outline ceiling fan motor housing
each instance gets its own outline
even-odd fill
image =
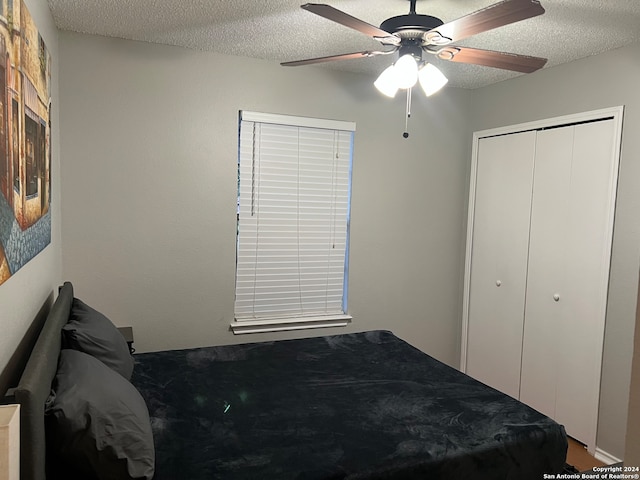
[[[390,33],[395,34],[401,38],[418,38],[423,36],[425,32],[440,26],[444,23],[441,19],[432,16],[419,14],[409,14],[392,17],[386,20],[380,25],[380,29]]]

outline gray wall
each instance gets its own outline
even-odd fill
[[[415,95],[410,139],[404,140],[404,98],[389,100],[376,93],[371,78],[310,67],[284,68],[273,62],[236,58],[158,45],[60,32],[63,176],[63,274],[74,283],[77,296],[107,314],[117,325],[133,325],[137,350],[144,351],[379,329],[387,329],[447,363],[458,366],[461,305],[461,281],[468,167],[471,143],[467,122],[471,92],[452,88],[431,99]],[[238,113],[240,109],[355,121],[357,125],[354,149],[349,306],[354,322],[347,328],[314,330],[296,333],[235,336],[229,331],[234,302]]]
[[[637,292],[640,242],[640,137],[640,96],[637,91],[640,80],[640,44],[628,47],[541,71],[474,91],[471,113],[471,129],[475,131],[619,105],[625,106],[616,214],[615,221],[609,294],[604,347],[600,411],[597,442],[599,448],[619,458],[624,457],[624,449]],[[579,341],[580,332],[576,332],[576,341]]]
[[[46,0],[26,0],[27,7],[52,57],[52,154],[52,208],[51,212],[52,230],[51,244],[47,247],[0,286],[0,323],[2,330],[0,337],[0,378],[5,379],[5,368],[12,360],[20,343],[33,322],[48,306],[61,279],[61,221],[60,156],[59,152],[60,140],[60,127],[59,114],[60,106],[58,94],[58,32],[55,27]]]
[[[632,377],[630,385],[629,408],[627,423],[627,430],[625,446],[624,463],[628,466],[636,466],[640,465],[640,430],[637,425],[640,425],[640,331],[637,327],[640,317],[640,309],[636,308],[636,328],[634,340],[634,348],[632,364]],[[638,306],[640,306],[640,288],[638,291]]]

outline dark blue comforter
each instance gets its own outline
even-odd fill
[[[527,406],[443,364],[383,330],[317,338],[137,354],[133,381],[148,403],[156,444],[156,480],[259,479],[448,479],[542,479],[544,473],[562,472],[567,445],[563,427]]]

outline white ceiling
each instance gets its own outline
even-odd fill
[[[279,62],[368,50],[382,50],[380,44],[365,35],[301,9],[301,0],[47,0],[59,29],[170,45]],[[640,0],[540,0],[547,13],[540,16],[476,35],[456,44],[480,48],[549,58],[546,68],[640,41]],[[319,0],[377,27],[387,18],[409,13],[409,0]],[[435,60],[438,66],[450,79],[449,85],[466,88],[476,88],[510,78],[521,74],[492,68]],[[448,22],[497,2],[497,0],[417,0],[417,13],[432,15]],[[327,63],[320,65],[281,68],[329,68],[370,74],[373,80],[391,61],[387,55],[370,58]]]

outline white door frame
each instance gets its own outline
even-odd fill
[[[614,218],[621,144],[624,105],[579,113],[474,132],[473,137],[470,179],[465,260],[464,286],[462,318],[461,361],[461,371],[467,373],[467,357],[469,318],[469,304],[471,269],[471,255],[473,247],[473,222],[474,218],[478,154],[479,139],[493,136],[511,134],[531,130],[535,130],[608,118],[613,118],[614,136],[611,191],[613,196],[609,213],[606,246],[603,252],[606,277],[602,278],[603,311],[601,313],[606,319],[606,312]],[[596,453],[596,442],[598,411],[599,403],[595,407],[592,434],[586,448],[592,454]],[[598,334],[597,344],[604,345],[604,328]],[[601,370],[601,364],[597,370],[597,378],[593,380],[600,384]]]

